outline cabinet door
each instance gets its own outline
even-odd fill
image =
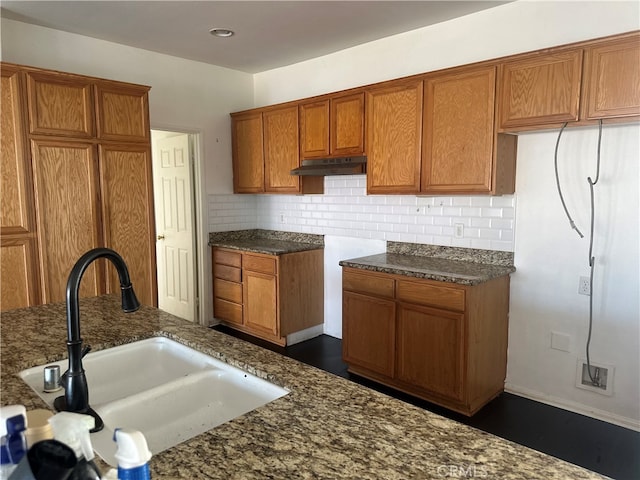
[[[35,134],[58,135],[79,138],[91,138],[94,134],[94,109],[92,93],[92,85],[90,80],[60,73],[28,72],[27,78],[30,133]]]
[[[400,303],[398,309],[397,367],[396,372],[397,379],[452,399],[459,400],[463,399],[464,365],[464,315],[410,304]]]
[[[392,378],[394,373],[395,332],[395,301],[387,300],[355,293],[343,291],[343,358],[345,362],[358,366],[387,377]]]
[[[232,149],[234,193],[255,193],[264,191],[264,165],[263,142],[263,123],[262,112],[252,112],[232,116]]]
[[[298,128],[298,106],[292,106],[265,111],[263,115],[265,180],[265,191],[275,193],[300,193],[300,177],[291,175],[290,171],[299,166]]]
[[[599,119],[603,118],[636,116],[640,115],[640,33],[631,37],[587,48],[585,54],[585,78],[583,94],[585,98],[582,116],[586,119]]]
[[[426,193],[489,193],[492,187],[494,132],[495,66],[478,69],[464,70],[459,72],[431,77],[425,80],[422,182],[422,191]]]
[[[118,84],[108,82],[99,82],[96,87],[97,125],[97,137],[102,140],[133,141],[143,142],[149,141],[150,137],[148,106],[148,87]]]
[[[364,155],[364,93],[357,93],[330,99],[330,153],[335,156]]]
[[[420,187],[422,117],[422,81],[416,82],[396,84],[369,90],[366,95],[367,139],[367,193],[397,194],[419,193]]]
[[[31,143],[36,197],[36,217],[42,281],[43,303],[61,302],[65,300],[65,290],[69,274],[76,261],[89,250],[103,245],[99,230],[100,220],[98,192],[98,178],[95,149],[94,145],[77,142],[45,141],[38,140]],[[93,296],[104,293],[101,268],[102,262],[93,262],[84,274],[80,290],[80,296]]]
[[[146,146],[102,145],[100,149],[100,168],[105,245],[119,253],[127,264],[134,289],[142,304],[157,306],[157,294],[155,248],[155,235],[153,203],[151,160],[150,149]],[[110,264],[107,268],[109,291],[117,293],[120,289],[120,284],[114,268]]]
[[[12,234],[26,234],[33,231],[33,203],[31,191],[31,183],[30,166],[28,162],[29,157],[24,133],[22,92],[20,86],[20,75],[17,69],[2,64],[1,77],[0,101],[2,106],[1,111],[0,146],[1,150],[0,165],[1,176],[0,183],[0,231],[1,235]]]
[[[505,63],[502,67],[500,103],[500,130],[506,130],[521,127],[554,124],[578,120],[582,66],[582,49],[576,49],[571,51],[546,55],[538,55],[528,58]]]
[[[0,311],[26,307],[40,304],[39,288],[37,278],[35,240],[30,238],[4,239],[0,240],[0,275],[3,280],[0,284]]]
[[[243,270],[243,277],[244,315],[244,322],[245,326],[257,331],[277,336],[279,334],[277,308],[277,276]]]
[[[330,154],[329,143],[329,99],[326,100],[300,105],[300,156],[303,158],[311,158],[326,157]]]

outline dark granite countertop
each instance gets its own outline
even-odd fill
[[[209,233],[209,246],[215,246],[238,250],[246,251],[271,255],[278,255],[324,248],[324,241],[322,235],[307,234],[291,232],[285,232],[262,230],[257,229],[255,230],[247,230]]]
[[[81,300],[81,327],[83,340],[97,350],[154,336],[169,337],[291,390],[288,395],[152,457],[150,466],[153,479],[226,479],[242,480],[265,479],[416,479],[459,478],[460,472],[475,472],[475,477],[505,480],[514,479],[574,480],[604,478],[598,474],[453,421],[270,351],[204,327],[192,324],[150,307],[143,307],[134,314],[122,314],[116,295]],[[2,313],[1,362],[1,401],[3,405],[19,403],[30,409],[47,407],[16,375],[20,370],[66,357],[66,320],[64,303],[6,312]]]
[[[474,285],[515,272],[512,253],[483,250],[393,242],[388,242],[386,253],[339,261],[340,266],[361,269],[378,272],[453,283],[464,285]]]

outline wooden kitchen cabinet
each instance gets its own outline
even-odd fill
[[[364,155],[364,92],[345,94],[300,105],[300,158],[316,158],[335,157],[355,155]]]
[[[583,51],[579,47],[571,50],[545,54],[535,54],[516,58],[501,65],[499,115],[499,127],[501,131],[531,126],[552,125],[564,122],[578,121],[579,109]]]
[[[504,276],[473,286],[461,285],[343,267],[343,358],[351,372],[467,415],[471,415],[503,391],[506,367],[509,295],[509,276]]]
[[[640,32],[626,37],[589,46],[585,50],[582,114],[583,119],[588,120],[640,116]]]
[[[419,193],[420,189],[423,89],[423,81],[393,82],[366,91],[366,115],[367,175],[367,194],[406,194]]]
[[[102,245],[100,202],[98,190],[98,174],[97,153],[94,145],[88,142],[75,142],[56,140],[33,140],[32,147],[34,178],[34,188],[37,197],[36,210],[38,245],[40,259],[41,281],[43,303],[64,302],[67,280],[72,267],[79,258],[89,250]],[[84,274],[80,289],[80,296],[93,296],[105,293],[102,269],[102,263],[93,262]]]
[[[28,97],[30,134],[65,136],[80,139],[86,139],[93,138],[95,133],[94,118],[93,85],[90,79],[58,72],[36,71],[31,71],[27,74],[27,87]]]
[[[2,63],[2,165],[3,169],[2,246],[8,248],[7,265],[3,262],[3,274],[12,270],[18,285],[27,285],[31,291],[19,294],[2,291],[2,310],[6,305],[19,306],[13,299],[28,299],[28,305],[64,301],[67,279],[73,265],[89,249],[109,246],[122,255],[128,265],[132,282],[141,303],[157,306],[154,224],[147,92],[149,87]],[[84,275],[80,290],[81,296],[96,295],[119,290],[114,270],[106,261],[101,260],[92,264]]]
[[[323,193],[323,177],[302,177],[291,175],[289,171],[298,167],[300,162],[298,148],[298,105],[279,108],[261,109],[231,114],[232,122],[232,152],[234,193]]]
[[[213,278],[214,316],[230,327],[280,345],[286,345],[287,335],[324,323],[323,249],[281,254],[276,256],[217,247],[213,247]]]
[[[151,150],[148,144],[109,144],[99,145],[99,154],[103,239],[105,246],[118,252],[126,262],[137,297],[144,304],[153,305],[157,296],[155,241],[155,220],[153,204],[153,195]],[[111,293],[120,292],[120,285],[117,273],[110,263],[105,263],[107,270],[107,291]]]
[[[514,193],[515,183],[516,137],[495,133],[495,100],[496,66],[457,69],[452,72],[425,77],[424,114],[421,194],[473,194],[486,193],[497,194]]]
[[[264,157],[265,167],[264,192],[291,193],[300,193],[300,177],[291,175],[290,171],[300,165],[298,135],[298,109],[296,105],[273,109],[263,112]]]
[[[102,140],[148,142],[150,138],[150,131],[148,109],[148,88],[142,86],[126,85],[116,82],[101,81],[96,83],[96,111],[97,137]]]

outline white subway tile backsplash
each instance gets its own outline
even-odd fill
[[[325,195],[248,195],[214,194],[208,196],[208,217],[209,231],[220,231],[258,228],[374,239],[510,251],[514,248],[514,224],[516,201],[513,195],[498,197],[477,196],[431,197],[404,195],[366,195],[366,175],[345,177],[325,177]],[[454,238],[453,226],[457,222],[465,225],[463,239]],[[279,219],[284,214],[284,223]]]

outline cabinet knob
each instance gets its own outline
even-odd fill
[[[163,235],[158,235],[157,238],[157,240],[164,240],[165,238],[165,236]]]

